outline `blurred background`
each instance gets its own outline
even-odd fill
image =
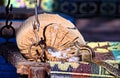
[[[79,30],[87,42],[88,41],[96,41],[94,42],[101,41],[120,41],[120,0],[39,0],[37,1],[38,9],[38,13],[45,13],[43,12],[51,13],[55,13],[60,14],[60,15],[74,23],[75,25]],[[12,26],[13,26],[17,29],[20,25],[23,22],[30,16],[34,15],[34,0],[10,0],[10,4],[12,4],[12,9],[9,16],[9,22],[12,21]],[[9,0],[0,0],[0,28],[5,25],[6,17],[6,10],[5,10]]]

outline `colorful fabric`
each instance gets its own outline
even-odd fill
[[[106,69],[102,68],[102,67],[97,65],[93,63],[80,62],[78,63],[70,62],[72,63],[68,62],[50,62],[51,68],[51,78],[58,78],[56,77],[63,78],[113,78],[114,76],[107,72]],[[95,53],[95,58],[101,60],[103,60],[115,65],[116,67],[120,67],[118,66],[120,63],[120,42],[88,42],[87,45],[89,45],[92,49],[93,47],[93,49]]]
[[[87,45],[89,45],[92,49],[93,47],[93,49],[96,54],[96,58],[100,60],[115,60],[119,61],[120,59],[120,42],[88,42]]]

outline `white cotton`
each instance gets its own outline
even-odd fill
[[[66,58],[67,56],[67,54],[65,53],[63,53],[63,58]]]
[[[58,58],[62,56],[62,53],[60,52],[55,52],[51,54],[53,55],[51,56],[55,56],[58,57]]]
[[[78,62],[79,61],[79,57],[72,57],[68,59],[68,62]]]
[[[68,52],[72,49],[69,48],[68,47],[65,51],[66,52]]]
[[[51,54],[53,51],[50,49],[48,49],[48,52]]]
[[[66,53],[60,52],[62,51],[55,52],[57,51],[53,51],[50,49],[48,49],[48,53],[49,53],[54,57],[61,58],[66,57]]]

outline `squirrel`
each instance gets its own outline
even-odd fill
[[[108,63],[102,60],[99,60],[95,58],[95,53],[91,47],[87,45],[83,45],[77,44],[78,45],[74,45],[79,48],[79,52],[78,50],[74,55],[76,57],[78,57],[82,59],[79,61],[90,62],[95,63],[95,64],[100,66],[104,68],[110,73],[115,76],[115,77],[120,78],[120,69],[115,68],[115,67]]]

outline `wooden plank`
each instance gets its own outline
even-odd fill
[[[49,63],[43,63],[35,62],[31,62],[27,61],[29,62],[19,62],[17,66],[16,65],[17,71],[17,73],[21,75],[29,75],[30,77],[34,75],[32,74],[36,74],[33,72],[38,72],[38,75],[41,71],[43,74],[44,76],[44,73],[48,73],[50,72],[50,67]],[[43,71],[44,72],[42,72],[42,71]],[[45,74],[45,75],[46,75],[47,74]],[[40,76],[40,78],[41,78],[41,77]]]
[[[28,78],[49,78],[50,77],[46,70],[47,69],[43,66],[39,66],[41,67],[30,67],[29,72]]]

